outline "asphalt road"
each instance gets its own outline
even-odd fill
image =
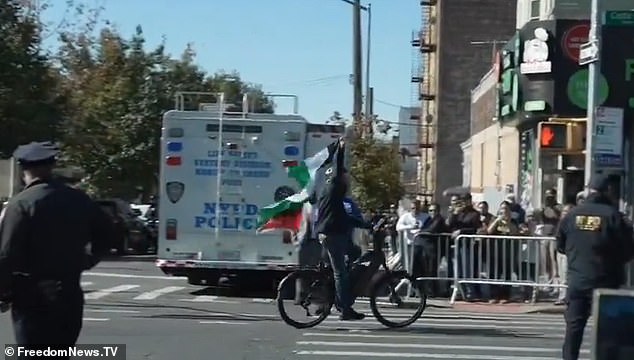
[[[563,320],[561,315],[531,314],[484,314],[429,308],[418,322],[408,328],[400,330],[385,329],[371,317],[359,322],[340,322],[334,315],[319,326],[312,329],[296,330],[280,321],[272,300],[249,297],[242,298],[218,296],[197,286],[188,285],[184,279],[165,277],[148,261],[107,261],[82,277],[87,301],[84,326],[79,342],[84,344],[95,343],[109,344],[118,343],[127,345],[127,359],[182,359],[262,360],[313,359],[397,359],[552,360],[561,359],[560,350],[563,339]],[[0,341],[5,344],[14,342],[8,313],[0,316]],[[589,359],[589,336],[586,336],[582,358]],[[367,304],[359,303],[357,309],[370,315]]]

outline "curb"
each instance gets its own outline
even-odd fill
[[[485,305],[485,304],[473,306],[469,304],[456,304],[452,307],[457,311],[467,311],[475,313],[490,314],[563,314],[565,310],[565,306],[547,305],[522,305],[510,307],[506,307],[505,305]]]
[[[521,304],[513,304],[512,306],[502,305],[491,305],[484,303],[469,303],[457,302],[450,305],[448,301],[428,300],[427,303],[427,307],[431,308],[450,309],[457,311],[466,311],[475,313],[490,314],[564,314],[566,307],[564,306],[549,304],[539,304],[535,305]]]
[[[550,314],[564,314],[565,312],[566,307],[564,306],[550,305],[552,306],[546,306],[540,307],[533,309],[528,309],[523,313],[531,314],[535,313]]]
[[[445,301],[431,300],[427,300],[426,306],[429,307],[436,308],[449,309],[453,308],[453,305],[449,304],[449,302]]]

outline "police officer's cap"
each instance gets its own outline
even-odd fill
[[[589,183],[587,188],[597,191],[607,191],[610,183],[608,176],[607,176],[603,174],[594,174],[596,175],[592,175]]]
[[[14,151],[13,156],[16,161],[21,165],[26,166],[31,166],[49,163],[53,163],[56,159],[56,157],[59,153],[59,149],[53,142],[32,142],[28,144],[21,145]]]

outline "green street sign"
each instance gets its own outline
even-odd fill
[[[634,11],[606,11],[604,14],[603,24],[609,26],[634,26]]]

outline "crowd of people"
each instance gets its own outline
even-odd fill
[[[558,204],[556,190],[550,189],[545,192],[543,207],[528,212],[517,202],[513,194],[508,194],[505,199],[498,207],[496,214],[491,213],[489,205],[485,200],[474,204],[470,194],[452,196],[446,218],[441,213],[440,205],[434,203],[430,204],[414,201],[409,210],[398,216],[394,205],[391,209],[395,219],[389,244],[393,254],[406,254],[412,258],[411,270],[415,276],[433,279],[425,282],[430,297],[448,297],[453,283],[440,278],[452,279],[456,270],[461,279],[489,278],[505,281],[529,282],[538,281],[552,286],[547,287],[553,295],[558,295],[556,304],[564,304],[565,287],[552,285],[566,285],[566,264],[565,255],[557,253],[555,243],[551,238],[555,235],[561,218],[575,206],[583,202],[583,193],[577,194],[576,204]],[[529,301],[533,294],[534,288],[521,286],[518,296],[513,297],[511,285],[486,285],[473,283],[464,285],[461,290],[466,301],[487,301],[491,303],[507,303],[513,301]],[[407,245],[409,252],[399,252],[398,239],[402,239],[403,246]],[[527,241],[526,236],[539,237],[544,239]],[[460,235],[469,235],[458,242],[454,240]],[[454,259],[457,266],[454,270]]]

